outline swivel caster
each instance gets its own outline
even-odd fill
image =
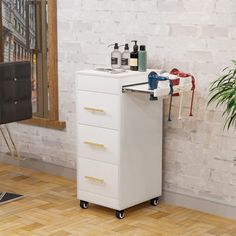
[[[157,197],[152,199],[151,198],[150,203],[151,205],[156,206],[159,204],[159,198]]]
[[[89,203],[85,201],[81,200],[80,203],[80,207],[83,209],[87,209],[89,205]]]
[[[124,210],[118,211],[120,210],[116,210],[116,217],[119,219],[123,219],[125,216]]]

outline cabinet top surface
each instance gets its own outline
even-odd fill
[[[120,78],[134,76],[144,76],[146,77],[150,71],[150,70],[145,72],[133,71],[128,70],[124,72],[119,73],[113,72],[102,71],[96,70],[80,70],[82,71],[77,71],[76,75],[83,75],[94,76],[103,77],[118,78],[116,79]]]

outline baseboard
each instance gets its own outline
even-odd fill
[[[164,191],[163,194],[162,201],[170,204],[184,207],[204,212],[211,214],[228,218],[236,220],[236,207],[225,204],[219,203],[204,199],[186,195],[184,194],[176,193],[169,191]]]
[[[0,155],[0,161],[4,163],[11,164],[13,165],[31,169],[39,171],[53,175],[64,177],[66,178],[75,180],[76,178],[76,170],[71,168],[65,167],[50,163],[45,162],[41,160],[30,158],[25,159],[27,160],[21,161],[12,159],[12,158],[5,154],[1,154],[3,155]]]

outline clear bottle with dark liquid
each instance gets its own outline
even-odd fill
[[[137,40],[133,40],[130,42],[134,42],[136,44],[133,46],[133,50],[130,54],[130,70],[134,71],[138,71],[138,49]]]

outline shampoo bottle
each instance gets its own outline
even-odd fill
[[[130,63],[129,65],[130,58],[129,45],[127,44],[123,45],[125,46],[124,48],[124,52],[122,52],[121,57],[121,67],[125,70],[129,70],[130,68]]]
[[[114,45],[114,51],[112,51],[111,56],[111,67],[114,69],[119,69],[121,66],[121,51],[120,53],[118,43],[117,43],[113,44],[112,44],[108,46],[112,46]]]
[[[134,42],[136,44],[133,46],[133,50],[130,54],[130,70],[137,71],[138,71],[138,47],[137,42],[136,40],[134,40],[130,42]]]
[[[147,69],[147,53],[145,49],[146,49],[145,45],[140,45],[140,49],[138,59],[138,70],[141,72],[145,72]]]

